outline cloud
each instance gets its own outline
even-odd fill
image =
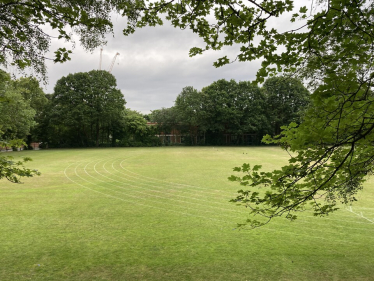
[[[115,62],[112,73],[116,78],[118,87],[124,95],[127,102],[127,107],[145,113],[155,109],[172,106],[177,96],[185,86],[191,86],[200,89],[219,79],[233,79],[240,81],[253,80],[260,65],[260,61],[241,63],[237,62],[220,68],[213,67],[213,62],[223,55],[227,55],[234,60],[238,52],[238,47],[225,48],[219,52],[210,51],[195,57],[189,57],[189,49],[196,46],[203,47],[203,40],[189,30],[181,30],[174,28],[167,22],[162,26],[141,28],[133,34],[126,37],[121,33],[126,23],[125,19],[118,17],[114,17],[114,36],[107,36],[108,44],[103,47],[102,62],[102,69],[108,69],[115,54],[120,53]],[[63,64],[54,64],[48,61],[48,68],[49,84],[45,90],[52,94],[54,86],[58,79],[71,73],[84,72],[99,68],[100,54],[99,48],[92,53],[85,52],[78,44],[73,52],[71,61]],[[52,42],[52,51],[65,43],[56,40]]]

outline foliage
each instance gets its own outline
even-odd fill
[[[75,0],[59,1],[40,0],[36,1],[32,0],[19,1],[11,0],[0,0],[0,46],[2,50],[0,54],[0,65],[5,66],[13,65],[21,71],[29,67],[33,69],[34,73],[39,74],[44,78],[46,74],[45,59],[52,59],[56,62],[64,62],[70,59],[69,55],[72,51],[62,47],[54,51],[54,58],[47,58],[46,55],[50,47],[51,39],[56,37],[54,33],[57,33],[57,38],[70,42],[74,45],[73,34],[78,35],[81,45],[86,49],[91,51],[105,42],[104,34],[112,31],[112,24],[110,20],[110,13],[117,8],[120,1],[112,0],[103,0],[81,1]],[[54,32],[47,32],[46,26],[51,28]]]
[[[21,92],[19,88],[15,86],[14,81],[9,77],[11,76],[0,69],[0,74],[3,79],[0,82],[0,113],[0,139],[9,140],[16,138],[24,138],[30,133],[30,129],[35,125],[34,117],[36,112],[31,106],[29,100],[25,99]]]
[[[283,128],[282,134],[274,138],[268,136],[263,140],[267,143],[277,143],[290,152],[290,164],[272,172],[259,172],[260,166],[255,166],[251,169],[249,164],[245,164],[241,167],[236,167],[234,171],[246,173],[243,177],[231,176],[229,180],[238,181],[244,186],[250,187],[250,190],[240,190],[237,198],[232,200],[250,208],[252,214],[260,214],[269,219],[286,214],[287,218],[293,220],[297,218],[296,212],[305,210],[310,206],[316,216],[325,215],[336,210],[339,202],[347,204],[356,201],[356,193],[362,189],[362,185],[368,175],[372,174],[374,157],[372,145],[374,141],[372,131],[374,127],[374,96],[368,85],[360,84],[355,85],[344,77],[335,77],[334,83],[327,83],[318,87],[312,96],[312,104],[306,112],[302,123],[298,126],[295,122]],[[265,221],[247,220],[254,226],[262,225]],[[337,91],[341,95],[334,95]]]
[[[18,138],[25,138],[29,134],[31,127],[35,126],[34,118],[35,114],[35,110],[31,108],[29,102],[25,101],[20,93],[13,89],[9,89],[3,96],[8,101],[0,102],[0,110],[1,114],[0,119],[0,128],[3,132],[3,137],[7,139]]]
[[[174,129],[184,135],[184,144],[228,145],[259,144],[258,140],[267,133],[272,133],[271,127],[286,125],[293,121],[300,121],[300,113],[308,103],[309,93],[298,79],[293,78],[278,77],[267,79],[262,89],[248,81],[237,82],[233,80],[228,81],[224,79],[216,81],[199,91],[190,86],[183,88],[181,92],[177,97],[173,107],[153,111],[150,116],[152,121],[158,124],[159,135],[169,133]]]
[[[20,90],[15,85],[9,74],[1,70],[0,71],[0,149],[7,148],[18,149],[26,145],[23,139],[29,134],[30,130],[35,124],[34,120],[35,110],[30,106],[30,101],[25,99]],[[27,157],[19,161],[14,161],[12,156],[0,156],[0,180],[4,178],[14,183],[21,183],[21,177],[31,177],[35,175],[40,175],[39,171],[25,168],[24,163],[31,161],[31,158]]]
[[[143,136],[147,131],[147,122],[143,116],[138,112],[133,110],[127,109],[125,109],[125,115],[126,129],[130,134],[139,136]]]
[[[40,114],[42,111],[48,100],[43,90],[40,86],[39,81],[34,77],[30,76],[28,77],[22,77],[18,79],[13,82],[14,87],[19,90],[19,91],[22,95],[24,99],[30,103],[30,107],[34,109],[36,111],[36,115]]]
[[[116,80],[114,76],[106,71],[101,71],[93,70],[89,72],[70,74],[57,81],[51,101],[50,111],[49,115],[50,141],[58,145],[79,146],[98,146],[102,144],[111,142],[114,129],[119,121],[122,117],[122,113],[126,102],[120,90],[116,88]]]
[[[321,130],[319,135],[315,134],[315,139],[305,138],[305,131],[311,129],[312,124],[302,123],[296,131],[296,123],[291,123],[284,131],[284,136],[274,140],[267,137],[267,142],[279,143],[284,147],[294,153],[289,161],[290,164],[272,172],[259,172],[261,166],[256,165],[251,169],[250,164],[244,164],[240,167],[235,168],[234,171],[247,173],[244,177],[230,176],[231,181],[240,181],[241,185],[251,187],[252,190],[239,190],[239,196],[232,201],[243,204],[251,209],[252,214],[261,214],[268,218],[284,214],[291,220],[296,218],[295,212],[305,210],[309,202],[316,216],[336,210],[335,206],[337,202],[348,203],[355,200],[356,193],[362,188],[362,184],[366,175],[372,172],[372,158],[369,144],[372,140],[361,140],[360,132],[356,132],[356,139],[347,138],[344,132],[357,126],[353,125],[337,126],[337,120],[334,120],[332,126],[334,130],[342,129],[342,137],[339,144],[329,145],[330,140],[327,139]],[[303,150],[291,147],[305,146],[306,143],[308,148]],[[328,199],[327,203],[318,201],[319,197]],[[249,220],[256,225],[260,222]],[[305,144],[299,142],[304,138]],[[263,204],[266,208],[258,208]],[[300,133],[301,137],[297,138]]]
[[[201,93],[195,89],[191,85],[183,88],[180,94],[176,97],[175,104],[176,110],[178,110],[182,120],[191,125],[197,125],[199,122],[199,114],[201,110]]]
[[[287,77],[273,77],[267,79],[263,85],[263,90],[266,97],[266,111],[268,116],[268,120],[271,120],[272,131],[272,135],[276,135],[280,134],[282,126],[286,126],[292,122],[300,123],[302,111],[309,104],[310,98],[310,93],[304,86],[299,79]]]
[[[0,179],[5,178],[11,182],[14,183],[22,183],[20,179],[22,177],[32,177],[36,175],[40,175],[41,174],[37,170],[25,168],[24,163],[25,163],[32,160],[28,157],[24,157],[23,160],[15,161],[14,161],[12,156],[1,156],[0,159]]]
[[[372,2],[330,1],[327,9],[317,14],[309,22],[309,56],[303,59],[304,67],[299,72],[310,80],[310,85],[314,87],[311,106],[307,111],[300,126],[293,124],[285,128],[281,135],[273,139],[266,137],[265,142],[279,144],[291,152],[289,165],[269,173],[250,170],[248,166],[234,169],[247,173],[242,177],[233,176],[230,180],[239,180],[243,186],[249,186],[251,190],[241,190],[238,197],[233,200],[249,206],[254,214],[260,214],[269,219],[284,214],[291,220],[297,218],[296,213],[311,207],[315,215],[326,215],[336,210],[338,201],[347,204],[356,200],[356,193],[360,191],[367,176],[372,174],[374,154],[372,146],[374,139],[374,116],[372,82],[373,74],[371,62],[373,50],[369,43],[374,39],[368,32],[372,22],[371,14],[374,9]],[[264,185],[268,186],[264,195],[256,191]],[[262,225],[258,220],[248,220],[253,226]]]
[[[228,81],[221,79],[202,89],[203,108],[205,128],[211,132],[222,132],[240,137],[245,133],[249,133],[262,135],[268,127],[268,121],[266,117],[265,104],[265,97],[260,88],[248,82],[243,81],[238,83],[233,80]],[[238,138],[237,142],[240,142],[241,138]]]
[[[176,98],[174,107],[178,115],[177,120],[178,118],[180,124],[179,128],[181,133],[189,137],[184,141],[194,145],[198,144],[199,131],[206,131],[202,123],[204,113],[202,106],[202,94],[191,86],[188,86],[183,88],[180,94]]]
[[[125,108],[124,113],[124,117],[122,123],[117,128],[122,132],[116,135],[117,140],[115,146],[155,146],[159,145],[159,139],[155,136],[156,132],[154,126],[148,126],[147,121],[142,114],[136,111]]]
[[[174,130],[179,130],[180,128],[180,120],[177,109],[174,107],[170,107],[172,108],[162,108],[157,110],[153,110],[149,116],[149,117],[151,121],[152,122],[156,123],[157,134],[166,136],[165,135],[169,134]],[[163,144],[167,144],[165,138],[163,138]]]
[[[48,99],[42,88],[40,86],[39,82],[36,78],[29,76],[31,77],[22,77],[12,82],[15,89],[22,95],[24,101],[26,101],[35,112],[34,119],[34,126],[30,127],[30,132],[27,136],[26,144],[28,149],[32,149],[31,142],[34,141],[39,142],[41,137],[43,134],[42,130],[43,126],[43,120],[45,117],[45,110],[48,103]]]

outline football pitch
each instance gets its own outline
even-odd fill
[[[27,165],[42,172],[40,177],[23,179],[24,184],[15,184],[0,180],[0,280],[209,280],[374,280],[374,178],[370,178],[365,184],[364,190],[357,195],[358,202],[351,206],[341,206],[341,210],[324,218],[317,218],[308,212],[301,213],[298,219],[292,223],[284,219],[276,219],[266,226],[253,230],[238,229],[235,224],[244,222],[247,218],[247,210],[229,202],[241,187],[238,183],[229,182],[227,178],[233,174],[232,168],[247,163],[262,164],[263,168],[270,171],[287,163],[288,154],[276,147],[162,147],[158,148],[130,148],[76,149],[9,152],[14,157],[28,156],[35,160]]]

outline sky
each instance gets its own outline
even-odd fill
[[[209,51],[194,57],[189,57],[189,49],[193,47],[206,47],[200,37],[189,30],[182,30],[172,27],[168,21],[164,21],[164,26],[138,28],[135,33],[129,36],[123,36],[122,31],[126,25],[126,20],[117,14],[112,17],[114,28],[114,34],[107,37],[107,44],[103,46],[102,69],[108,70],[113,58],[117,52],[121,54],[116,59],[112,72],[117,80],[117,85],[127,102],[126,107],[146,114],[156,109],[173,106],[175,99],[185,86],[192,86],[199,90],[220,79],[243,81],[250,81],[254,79],[262,61],[242,62],[236,62],[216,69],[212,63],[226,54],[231,60],[236,58],[240,46],[225,47],[220,51]],[[53,93],[53,89],[57,81],[62,77],[71,73],[82,72],[87,72],[94,69],[99,69],[100,55],[100,47],[91,53],[86,51],[77,43],[71,55],[71,61],[61,64],[55,64],[51,61],[47,61],[48,75],[49,84],[45,86],[45,93]],[[281,17],[269,23],[269,27],[290,29],[289,17]],[[59,47],[64,46],[71,47],[58,40],[53,38],[49,56],[53,57],[53,52]]]
[[[254,80],[257,71],[260,66],[260,61],[242,63],[238,62],[218,68],[213,67],[213,62],[225,54],[235,59],[239,47],[226,48],[219,52],[211,51],[195,57],[189,57],[189,49],[196,46],[203,47],[203,40],[189,30],[174,29],[166,20],[163,26],[138,29],[135,33],[129,36],[123,36],[122,31],[126,24],[125,19],[115,15],[113,19],[114,27],[114,37],[111,35],[107,37],[107,45],[103,46],[102,63],[102,69],[108,70],[115,54],[120,53],[117,57],[111,73],[117,78],[117,85],[127,101],[126,107],[146,114],[156,109],[173,106],[175,99],[185,86],[192,86],[198,90],[220,79],[243,81]],[[53,93],[53,89],[57,81],[62,77],[71,73],[82,72],[87,72],[94,69],[99,69],[100,55],[100,47],[92,53],[84,51],[81,46],[77,43],[71,56],[71,61],[61,64],[55,64],[51,61],[47,61],[48,75],[48,83],[44,89],[46,93]],[[57,39],[52,41],[51,53],[64,44]]]

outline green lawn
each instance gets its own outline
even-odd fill
[[[291,223],[283,219],[279,219],[262,228],[254,230],[238,230],[235,224],[247,218],[245,209],[228,202],[240,186],[227,180],[232,173],[232,168],[245,162],[260,164],[270,170],[287,161],[287,154],[276,147],[164,147],[160,148],[138,148],[47,150],[9,153],[14,156],[30,156],[35,160],[28,165],[41,170],[42,176],[25,180],[23,185],[10,184],[5,180],[0,180],[0,280],[221,280],[374,280],[374,224],[368,220],[374,221],[374,180],[370,179],[350,211],[343,207],[340,211],[326,218],[316,218],[306,212],[295,222]]]

